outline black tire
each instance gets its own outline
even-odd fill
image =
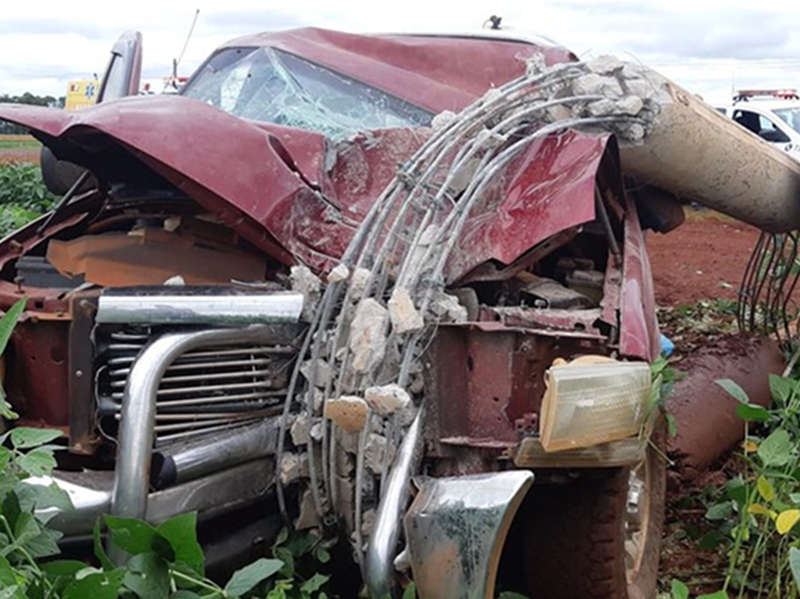
[[[633,560],[626,552],[626,537],[632,536],[635,524],[628,511],[629,490],[631,486],[631,468],[620,468],[593,473],[568,484],[533,486],[526,506],[524,553],[527,591],[531,598],[567,599],[655,599],[659,556],[663,526],[666,483],[666,466],[663,450],[666,441],[662,425],[653,436],[653,443],[658,450],[651,447],[647,453],[644,509],[648,510],[644,529],[639,535],[638,565],[633,566]]]

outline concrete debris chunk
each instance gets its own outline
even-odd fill
[[[417,245],[411,254],[406,260],[404,280],[412,279],[418,276],[418,272],[426,267],[423,262],[430,246],[437,240],[440,228],[432,224],[427,226],[420,236]]]
[[[365,400],[371,409],[379,415],[384,417],[395,413],[396,411],[405,409],[411,402],[411,398],[407,391],[395,383],[386,385],[367,388],[365,392]]]
[[[395,287],[388,302],[388,308],[393,330],[397,335],[422,329],[424,325],[424,321],[422,316],[416,308],[408,290],[404,287]]]
[[[631,142],[637,142],[643,140],[646,135],[646,131],[644,127],[637,123],[633,123],[619,128],[618,133],[624,140]]]
[[[431,126],[434,131],[439,131],[445,128],[449,125],[456,119],[456,115],[453,111],[445,110],[434,117],[432,121]]]
[[[595,59],[588,62],[587,65],[588,70],[601,75],[607,75],[622,71],[625,65],[626,64],[613,56],[607,55],[602,55]]]
[[[644,104],[641,98],[636,96],[630,95],[632,96],[627,96],[616,102],[616,106],[619,113],[631,116],[636,116],[643,108]]]
[[[339,264],[332,270],[328,273],[327,278],[328,282],[331,283],[339,282],[347,279],[350,275],[350,271],[348,267],[344,264]]]
[[[300,504],[299,514],[294,526],[298,530],[305,530],[316,527],[320,524],[319,515],[316,510],[313,499],[313,495],[310,489],[307,489],[303,492]]]
[[[370,509],[364,512],[362,516],[361,532],[363,537],[368,538],[371,536],[374,526],[376,518],[376,510]]]
[[[312,440],[319,441],[322,439],[323,433],[323,423],[320,421],[316,421],[311,427],[309,433]]]
[[[300,372],[306,379],[309,383],[319,388],[324,388],[331,377],[331,371],[329,365],[325,360],[320,359],[315,361],[311,360],[305,361],[300,367]]]
[[[314,414],[319,414],[324,402],[324,394],[321,389],[314,387],[305,393],[304,397],[305,405],[311,405]]]
[[[589,73],[576,79],[572,84],[573,92],[577,95],[598,95],[613,99],[618,98],[622,96],[622,90],[620,84],[614,77],[606,76],[602,76],[595,73]]]
[[[603,99],[591,103],[587,106],[587,110],[590,115],[595,117],[602,116],[606,116],[614,114],[617,112],[617,104],[613,101],[609,99]]]
[[[467,321],[467,309],[461,305],[456,297],[443,292],[437,292],[434,297],[434,301],[432,306],[433,312],[446,322],[461,323]]]
[[[391,450],[388,446],[388,441],[385,436],[373,433],[368,436],[364,451],[364,458],[367,468],[375,474],[380,474],[383,468],[384,459],[386,458],[386,452]],[[393,457],[390,452],[389,461]]]
[[[540,52],[536,52],[525,60],[526,74],[529,76],[537,75],[543,72],[546,68],[546,63],[544,54]]]
[[[287,485],[295,482],[300,479],[308,476],[308,458],[307,454],[284,453],[280,465],[280,477],[282,484]]]
[[[321,281],[309,268],[303,265],[290,267],[290,278],[292,290],[301,293],[304,299],[302,317],[307,320],[311,320],[320,297]]]
[[[362,398],[355,396],[342,396],[337,399],[328,400],[325,404],[324,411],[324,416],[332,421],[343,430],[350,432],[354,432],[361,431],[366,425],[369,414],[369,408],[366,402]]]
[[[353,299],[358,300],[362,298],[365,292],[367,283],[371,274],[369,270],[360,266],[353,271],[350,281],[350,292]]]
[[[351,326],[349,340],[349,347],[352,353],[352,360],[351,365],[353,370],[358,373],[364,373],[369,371],[374,367],[380,364],[384,357],[386,349],[386,336],[389,320],[388,310],[371,297],[361,301],[358,305]]]
[[[310,441],[310,434],[312,425],[312,421],[306,413],[300,413],[294,421],[290,429],[292,441],[296,446],[307,445]]]
[[[339,445],[346,453],[355,454],[358,452],[359,434],[351,432],[342,431],[337,434],[336,438]]]

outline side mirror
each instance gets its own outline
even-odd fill
[[[120,37],[111,50],[111,58],[101,83],[97,103],[127,96],[137,95],[139,91],[142,63],[142,38],[141,33],[134,31],[126,31]]]
[[[138,94],[141,76],[142,58],[142,35],[135,31],[125,31],[111,49],[111,57],[100,85],[97,103]],[[40,154],[40,162],[43,180],[48,190],[57,195],[65,195],[86,169],[67,161],[59,160],[48,147],[43,147]],[[79,191],[86,191],[96,184],[93,178],[89,178]]]

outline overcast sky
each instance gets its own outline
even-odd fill
[[[800,3],[771,0],[726,1],[642,0],[508,0],[447,2],[426,0],[379,1],[333,0],[298,0],[294,2],[265,0],[129,0],[100,2],[93,0],[0,0],[0,93],[17,94],[27,91],[37,94],[64,95],[68,80],[88,77],[103,70],[113,41],[127,28],[141,31],[144,38],[144,79],[154,79],[170,75],[172,59],[179,55],[196,10],[201,13],[179,71],[186,76],[219,44],[231,38],[253,32],[313,25],[353,32],[475,31],[491,13],[500,15],[508,28],[544,34],[586,58],[611,53],[621,58],[645,62],[713,103],[728,100],[733,87],[800,87]]]

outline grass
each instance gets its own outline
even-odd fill
[[[41,146],[40,142],[30,136],[24,135],[0,135],[0,149],[36,149]]]

